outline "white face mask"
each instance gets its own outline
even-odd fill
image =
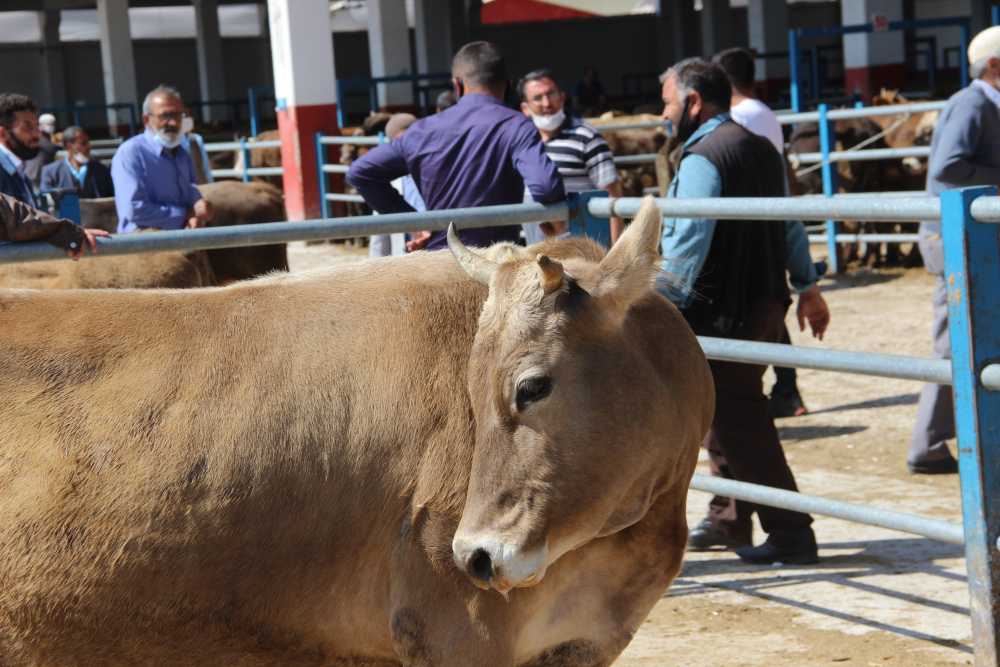
[[[192,117],[188,116],[184,116],[182,120],[181,130],[183,134],[189,134],[193,131],[194,127],[194,122]]]
[[[559,129],[565,121],[565,116],[564,110],[560,110],[551,116],[541,116],[531,112],[531,118],[535,126],[540,130],[548,132],[553,132]]]
[[[156,127],[150,129],[153,131],[154,139],[162,146],[169,149],[175,148],[181,144],[183,137],[183,133],[179,131],[176,135],[172,135],[163,129],[155,128]]]
[[[89,163],[89,156],[84,155],[80,153],[74,153],[73,158],[77,163],[83,165]]]
[[[55,130],[54,125],[49,124],[39,124],[39,128],[41,132],[48,134],[52,134]]]

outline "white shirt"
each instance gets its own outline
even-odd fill
[[[25,171],[25,166],[22,160],[13,153],[0,141],[0,149],[13,164],[20,174],[23,176]]]
[[[973,83],[973,85],[978,85],[985,93],[990,100],[1000,109],[1000,91],[984,81],[980,79],[976,79]]]
[[[732,120],[756,135],[767,138],[775,147],[779,154],[784,154],[784,138],[781,126],[774,112],[759,100],[747,99],[730,108]]]

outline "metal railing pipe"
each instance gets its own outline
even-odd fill
[[[283,167],[251,167],[246,170],[246,174],[250,176],[279,176],[284,174]],[[245,170],[237,169],[212,169],[211,174],[215,177],[220,177],[224,178],[235,177],[243,177]]]
[[[875,107],[865,107],[854,109],[840,109],[830,110],[827,114],[827,119],[833,121],[846,119],[901,115],[908,113],[921,113],[943,110],[948,101],[935,101],[931,102],[914,103],[901,105],[890,105]],[[819,112],[784,113],[776,112],[780,124],[785,125],[819,121]]]
[[[323,168],[323,173],[345,174],[349,172],[350,166],[348,165],[330,164],[324,164],[322,170]]]
[[[941,221],[940,201],[936,198],[903,198],[865,199],[819,198],[783,198],[656,198],[664,216],[670,218],[679,217],[715,219],[776,220],[826,220],[887,222]],[[634,217],[643,203],[643,198],[595,198],[588,203],[590,213],[598,217]],[[981,210],[1000,217],[1000,206],[982,203]]]
[[[919,234],[836,234],[834,237],[836,243],[917,243],[919,240]],[[829,240],[827,234],[812,234],[808,236],[809,243],[825,243]]]
[[[952,383],[952,368],[949,360],[835,350],[707,337],[697,337],[707,358],[716,360],[733,361],[838,372],[894,378],[949,385]]]
[[[836,500],[721,478],[695,474],[690,485],[692,489],[763,505],[831,517],[894,530],[954,544],[965,545],[965,534],[963,525],[936,519]]]
[[[205,152],[212,152],[233,151],[242,149],[239,141],[223,142],[205,143]],[[281,148],[281,140],[270,140],[268,141],[246,141],[246,149],[253,150],[269,148]]]
[[[365,201],[361,195],[351,194],[327,193],[324,198],[328,201],[332,201],[351,202],[364,203]]]
[[[300,241],[336,239],[404,232],[444,230],[453,221],[460,228],[474,228],[535,222],[567,220],[571,213],[567,201],[549,204],[535,203],[435,211],[402,213],[319,220],[264,223],[190,230],[161,231],[138,234],[120,234],[98,238],[98,257],[102,256],[239,247]],[[66,252],[42,242],[0,244],[0,264],[67,259]]]
[[[970,206],[970,212],[975,221],[985,223],[996,223],[1000,222],[1000,197],[980,197],[973,201]]]
[[[324,136],[321,140],[321,144],[328,145],[341,145],[345,144],[356,145],[376,146],[380,144],[379,137],[363,136],[356,137],[350,136]]]
[[[927,147],[863,149],[852,151],[834,151],[829,154],[830,162],[849,161],[868,161],[888,159],[899,159],[911,157],[924,158],[929,157],[931,148]],[[796,160],[801,164],[819,163],[823,161],[822,153],[818,152],[794,153],[789,155],[789,160]]]
[[[602,125],[593,126],[600,132],[606,132],[622,130],[639,129],[651,129],[669,126],[669,121],[664,120],[662,121],[650,121]]]
[[[654,163],[657,155],[653,153],[651,154],[643,154],[624,156],[617,156],[613,158],[616,166],[624,166]]]

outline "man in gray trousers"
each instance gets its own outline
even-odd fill
[[[971,186],[1000,186],[1000,25],[980,32],[969,45],[970,76],[974,82],[951,97],[936,126],[932,143],[927,182],[927,195],[937,197],[942,190]],[[957,473],[958,466],[945,441],[955,437],[952,388],[946,385],[926,384],[920,399],[914,434],[908,457],[908,471],[914,474],[934,474]],[[934,295],[933,358],[951,359],[941,222],[925,222],[921,224],[919,245],[928,271],[936,275],[936,290]]]

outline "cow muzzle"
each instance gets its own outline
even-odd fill
[[[544,545],[539,549],[527,552],[493,537],[482,536],[466,538],[456,537],[453,543],[453,556],[457,567],[470,578],[474,585],[485,590],[494,589],[505,595],[513,588],[536,585],[543,578],[549,549]]]

